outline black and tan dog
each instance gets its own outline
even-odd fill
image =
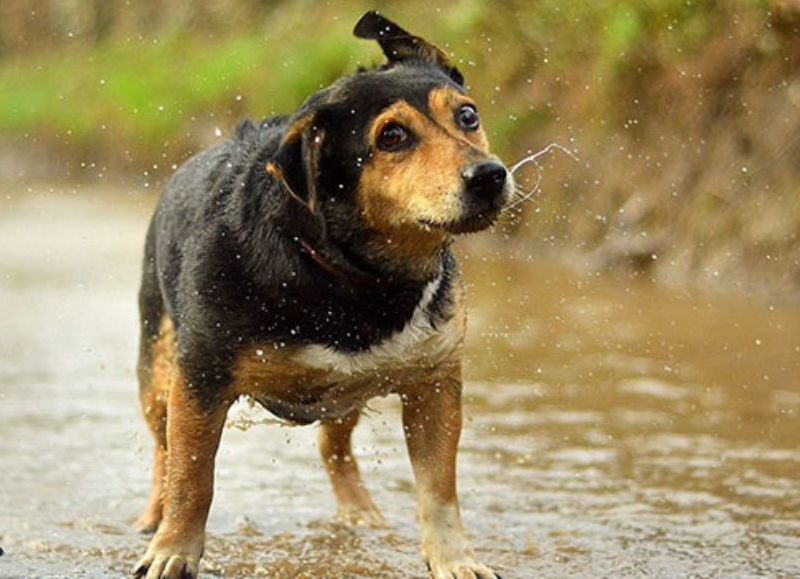
[[[345,77],[310,97],[297,113],[240,125],[234,137],[186,162],[168,183],[148,230],[140,295],[141,337],[139,373],[143,411],[156,442],[152,494],[138,522],[141,529],[157,531],[134,573],[146,577],[196,577],[204,545],[204,529],[213,494],[215,456],[228,409],[237,398],[248,394],[277,416],[298,423],[320,422],[320,451],[331,480],[341,517],[379,525],[383,520],[362,483],[349,443],[362,406],[372,397],[399,393],[405,433],[417,486],[423,555],[434,577],[495,577],[490,569],[478,562],[462,528],[456,494],[456,451],[461,428],[461,349],[466,324],[461,277],[450,248],[453,235],[487,228],[502,209],[513,188],[504,166],[490,153],[474,102],[466,94],[463,78],[441,50],[370,11],[355,26],[355,36],[379,41],[389,63]]]

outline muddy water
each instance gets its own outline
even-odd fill
[[[751,303],[743,299],[654,287],[634,280],[587,277],[522,259],[505,259],[473,248],[464,264],[470,285],[471,318],[465,429],[460,457],[460,482],[465,522],[483,558],[507,578],[551,576],[788,576],[800,574],[800,308]],[[0,576],[122,576],[145,548],[147,540],[129,527],[147,497],[151,443],[138,413],[133,365],[136,348],[135,292],[141,242],[152,199],[133,193],[98,191],[8,191],[0,201],[0,511]],[[205,572],[227,577],[424,577],[417,551],[418,532],[411,474],[403,446],[396,400],[379,400],[355,436],[366,481],[392,527],[388,530],[350,529],[330,520],[335,506],[314,446],[315,429],[277,426],[265,412],[242,405],[236,408],[220,452],[216,498],[210,517]]]

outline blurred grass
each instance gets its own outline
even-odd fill
[[[228,109],[246,98],[241,113],[260,115],[293,110],[308,94],[347,71],[357,47],[344,27],[331,27],[320,35],[307,34],[297,37],[293,27],[277,27],[268,35],[256,29],[209,39],[178,31],[156,38],[112,39],[100,44],[14,57],[0,63],[0,132],[10,134],[30,132],[52,137],[69,135],[71,145],[91,154],[93,146],[103,141],[102,132],[108,132],[116,143],[155,153],[164,141],[181,137],[176,133],[199,114]]]
[[[293,111],[311,93],[358,66],[383,62],[377,45],[351,37],[352,26],[363,11],[376,7],[413,32],[447,49],[461,68],[479,105],[494,149],[508,162],[554,141],[578,151],[581,164],[556,155],[543,160],[543,192],[505,224],[503,231],[534,253],[568,249],[593,268],[625,267],[650,280],[700,279],[744,288],[763,287],[800,295],[800,4],[797,0],[605,0],[597,2],[565,2],[557,0],[458,0],[445,6],[417,0],[402,2],[347,0],[334,4],[300,0],[181,0],[128,3],[121,0],[74,0],[69,3],[48,2],[60,18],[34,19],[22,0],[9,0],[0,6],[0,143],[13,150],[46,151],[73,178],[106,180],[111,172],[143,175],[148,183],[168,175],[177,163],[226,134],[239,119]],[[16,25],[22,32],[3,27],[3,12],[18,6]]]
[[[354,21],[369,4],[352,0],[322,7],[306,2],[283,3],[243,26],[213,31],[179,27],[140,32],[137,36],[112,36],[94,44],[68,37],[50,50],[14,53],[0,61],[0,133],[11,135],[35,133],[45,140],[62,141],[90,156],[101,151],[109,141],[144,154],[156,152],[163,142],[179,140],[198,116],[234,114],[257,116],[293,110],[308,94],[362,63],[380,62],[376,48],[349,35]],[[616,81],[647,54],[665,64],[694,52],[716,27],[720,12],[715,3],[668,0],[584,2],[565,3],[552,0],[538,2],[461,0],[444,9],[431,9],[426,2],[383,3],[386,12],[412,30],[450,48],[481,98],[493,101],[488,123],[504,153],[519,135],[554,121],[551,112],[531,108],[523,83],[541,69],[552,77],[582,66],[606,83],[607,98],[613,98]],[[732,0],[738,11],[765,11],[765,3],[752,0]]]

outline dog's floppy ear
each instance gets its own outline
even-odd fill
[[[359,38],[375,40],[379,43],[384,53],[390,62],[397,62],[409,59],[421,60],[435,64],[442,68],[454,82],[461,86],[464,86],[464,79],[460,72],[453,66],[448,55],[443,51],[431,43],[419,37],[412,35],[390,20],[375,11],[368,11],[358,21],[353,31],[354,35]]]
[[[285,185],[290,194],[313,211],[317,210],[318,200],[316,187],[319,168],[319,156],[323,135],[322,129],[315,124],[315,113],[309,113],[294,121],[287,130],[276,152],[266,166],[266,170]]]

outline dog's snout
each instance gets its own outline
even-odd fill
[[[484,162],[472,164],[465,168],[462,174],[467,191],[475,195],[483,197],[496,197],[503,191],[507,176],[507,171],[503,164],[493,160]]]

